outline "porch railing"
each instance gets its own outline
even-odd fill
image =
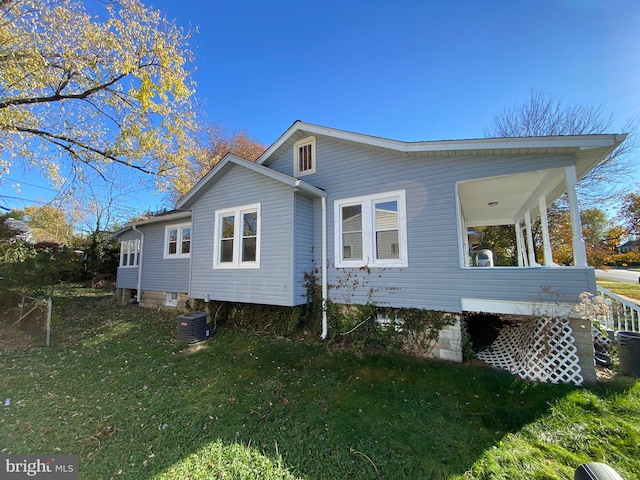
[[[602,299],[606,302],[609,307],[609,313],[606,326],[615,331],[625,331],[640,332],[640,305],[613,293],[604,288],[597,286],[597,290]]]

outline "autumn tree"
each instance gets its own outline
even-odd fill
[[[632,193],[634,192],[626,194],[622,199],[622,204],[618,216],[624,224],[627,234],[636,236],[640,235],[640,193]]]
[[[23,214],[22,219],[31,230],[31,235],[34,242],[48,242],[67,245],[71,243],[74,237],[73,226],[69,223],[66,213],[61,209],[48,204],[44,206],[27,206],[22,210]]]
[[[515,247],[515,243],[516,239],[514,225],[498,225],[492,226],[474,227],[476,231],[481,232],[482,238],[481,243],[477,246],[476,250],[487,249],[491,249],[494,259],[495,266],[518,266],[517,251]]]
[[[186,171],[183,178],[184,182],[175,184],[175,193],[177,197],[184,194],[214,167],[218,164],[227,153],[231,153],[248,160],[255,161],[266,150],[266,146],[250,136],[245,130],[229,130],[222,124],[213,123],[204,130],[194,160]]]
[[[578,187],[581,199],[591,205],[609,199],[617,186],[626,181],[636,161],[631,153],[636,143],[637,120],[631,119],[621,126],[614,125],[614,116],[605,112],[603,106],[589,103],[581,104],[568,104],[544,92],[531,90],[529,99],[524,103],[506,107],[495,115],[489,127],[485,129],[485,136],[492,137],[560,136],[565,135],[617,133],[628,133],[627,139],[581,180]]]
[[[610,262],[612,259],[620,240],[620,227],[610,222],[605,212],[597,208],[592,208],[581,211],[582,234],[584,241],[588,264],[598,268]],[[553,258],[556,263],[568,265],[573,263],[572,246],[572,231],[570,214],[568,208],[551,208],[548,216]]]
[[[115,163],[125,165],[138,172],[153,174],[160,183],[178,180],[193,151],[192,135],[195,130],[195,117],[191,99],[195,89],[187,67],[193,56],[187,46],[189,34],[154,10],[135,0],[116,0],[86,4],[80,0],[3,0],[0,4],[0,163],[0,176],[8,171],[11,162],[21,161],[38,168],[53,182],[70,175],[82,182],[87,172],[100,173],[106,165]]]

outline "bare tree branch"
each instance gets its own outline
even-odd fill
[[[60,94],[58,90],[54,95],[26,98],[15,98],[0,102],[0,109],[6,108],[12,106],[57,102],[64,100],[77,99],[85,99],[99,91],[104,90],[108,87],[114,85],[123,78],[127,76],[127,73],[122,73],[108,82],[94,87],[77,94]]]
[[[51,142],[60,147],[73,154],[75,160],[81,159],[84,164],[93,167],[89,161],[87,161],[74,150],[71,146],[72,145],[102,157],[109,161],[122,164],[147,174],[154,174],[156,173],[145,168],[128,162],[106,151],[101,150],[81,142],[76,139],[39,130],[25,127],[15,126],[13,128],[19,131],[32,134]],[[1,124],[0,128],[4,128]]]
[[[628,133],[627,140],[622,144],[580,181],[579,192],[583,202],[590,205],[600,204],[611,199],[619,187],[626,181],[636,162],[632,154],[637,142],[638,119],[631,119],[621,128],[614,127],[614,118],[612,114],[606,114],[602,105],[590,104],[565,104],[561,100],[544,92],[531,90],[529,99],[524,103],[503,108],[500,112],[495,115],[489,127],[485,129],[485,137],[507,137],[552,136],[613,133]]]

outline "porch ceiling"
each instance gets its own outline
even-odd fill
[[[552,169],[479,179],[458,183],[458,189],[462,212],[467,227],[515,224],[522,217],[528,208],[533,218],[538,212],[538,198],[543,195],[549,203],[556,198],[564,189],[564,169]]]

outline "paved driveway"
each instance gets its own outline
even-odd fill
[[[606,270],[595,269],[595,273],[597,278],[601,278],[606,280],[610,280],[628,283],[639,283],[640,276],[640,272],[636,271],[612,269]]]

